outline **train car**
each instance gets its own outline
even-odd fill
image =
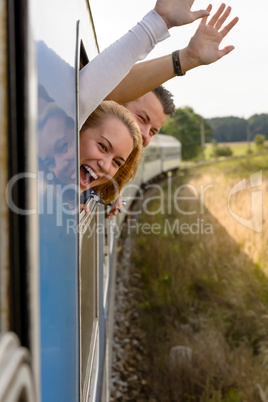
[[[109,401],[109,385],[111,361],[113,302],[117,239],[121,229],[114,219],[108,220],[104,217],[108,210],[93,197],[87,201],[91,214],[80,211],[79,177],[78,92],[79,70],[99,52],[90,5],[87,0],[60,0],[56,2],[17,0],[0,0],[1,35],[0,58],[0,71],[1,75],[0,96],[1,129],[0,133],[1,153],[0,185],[1,197],[0,222],[1,226],[0,239],[0,402],[27,401],[42,402]],[[144,161],[132,185],[130,193],[135,197],[141,184],[161,173],[162,159],[161,146],[153,147],[154,139],[146,152]]]
[[[122,213],[117,218],[117,226],[120,228],[125,219],[126,215],[128,215],[128,209],[134,201],[143,197],[143,193],[142,188],[146,187],[151,182],[156,181],[161,177],[166,176],[170,172],[177,172],[181,165],[181,143],[179,140],[172,136],[160,134],[156,134],[152,138],[148,146],[144,150],[144,156],[141,162],[136,176],[132,183],[128,184],[124,189],[123,187],[122,195],[127,201],[127,207],[122,208]]]
[[[161,158],[162,164],[161,169],[162,173],[173,172],[171,171],[176,172],[180,168],[181,162],[181,143],[179,140],[172,136],[158,134],[158,139],[161,145]]]
[[[143,183],[146,183],[158,176],[169,171],[174,171],[178,170],[181,164],[181,142],[173,136],[158,134],[153,136],[149,145],[145,150],[143,174],[142,179]]]
[[[101,214],[93,214],[92,220],[83,220],[79,213],[78,168],[78,76],[79,69],[99,52],[89,3],[85,0],[61,0],[56,2],[17,0],[1,1],[1,199],[1,280],[0,401],[68,401],[97,400],[101,398],[104,371],[99,369],[104,361],[105,326],[104,321],[107,286],[107,272],[104,268],[106,252],[102,240],[108,233],[89,236],[87,227],[99,224]],[[93,211],[98,207],[94,204]]]
[[[149,145],[145,148],[143,164],[142,181],[143,184],[148,182],[154,178],[161,174],[162,165],[161,156],[161,146],[160,142],[159,142],[156,137],[158,136],[153,136],[151,140]]]

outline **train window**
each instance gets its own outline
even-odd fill
[[[154,147],[148,147],[146,150],[144,158],[144,162],[146,163],[150,161],[152,161],[156,159],[156,148]]]
[[[164,148],[163,153],[166,159],[171,159],[175,157],[179,157],[180,155],[180,148],[178,147],[171,147],[167,148]]]
[[[80,359],[81,381],[81,389],[84,401],[89,389],[94,388],[95,379],[94,378],[94,367],[96,364],[96,353],[95,349],[98,343],[99,326],[98,321],[99,317],[98,312],[99,308],[98,303],[98,291],[99,285],[98,268],[98,238],[95,234],[95,229],[98,224],[98,214],[96,213],[97,207],[91,203],[90,208],[92,208],[90,215],[84,217],[80,222],[81,233],[80,234],[80,295]]]
[[[107,219],[104,219],[103,226],[103,278],[103,308],[105,308],[107,297],[109,278],[109,260],[110,252],[109,248],[110,240],[110,228],[109,223],[111,222]]]
[[[81,40],[80,47],[80,62],[79,69],[81,70],[89,61],[83,42]]]
[[[157,148],[156,151],[156,159],[162,158],[161,157],[161,148]]]
[[[100,284],[99,269],[99,259],[98,255],[99,245],[99,238],[97,234],[97,230],[99,223],[98,207],[93,199],[89,199],[85,201],[91,211],[88,215],[81,211],[79,219],[80,224],[79,237],[79,288],[80,324],[80,397],[81,401],[88,401],[95,400],[97,386],[99,359],[99,288]],[[78,65],[80,69],[89,62],[84,45],[81,40],[80,47],[80,61]]]
[[[108,289],[110,278],[110,268],[112,263],[111,258],[112,253],[113,255],[114,241],[114,237],[115,223],[113,219],[105,219],[105,217],[104,217],[102,225],[103,227],[103,306],[105,310],[107,303]],[[103,213],[102,217],[103,216],[105,216]],[[107,208],[106,211],[107,213]]]

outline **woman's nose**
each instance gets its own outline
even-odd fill
[[[110,173],[109,172],[111,163],[108,158],[104,158],[100,160],[99,159],[98,164],[101,170],[102,171],[106,174]]]

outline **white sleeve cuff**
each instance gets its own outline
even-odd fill
[[[151,41],[151,49],[148,48],[143,50],[145,50],[145,54],[140,56],[140,60],[147,56],[149,52],[153,49],[156,44],[168,38],[170,35],[166,25],[164,21],[155,10],[151,10],[148,14],[146,14],[142,20],[137,24],[140,25],[147,32],[148,36]]]

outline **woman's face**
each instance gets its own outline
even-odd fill
[[[80,187],[81,191],[91,188],[104,183],[114,176],[120,167],[124,164],[132,150],[133,146],[133,139],[128,129],[122,121],[115,117],[106,119],[99,127],[89,128],[80,133]]]

